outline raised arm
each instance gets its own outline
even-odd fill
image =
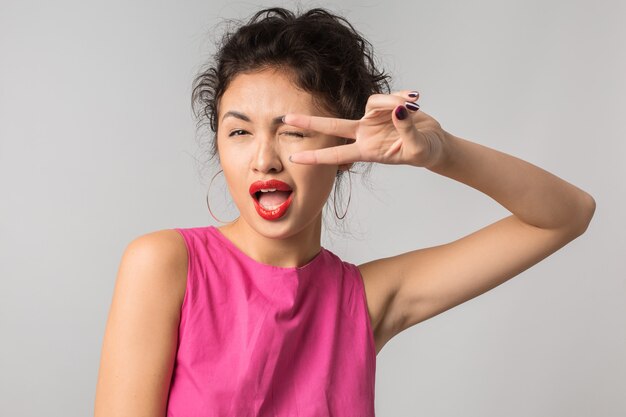
[[[356,139],[353,143],[294,154],[291,162],[310,164],[335,164],[344,168],[357,161],[369,161],[390,164],[405,164],[423,168],[466,184],[488,195],[510,211],[511,215],[451,243],[417,250],[359,265],[365,284],[378,350],[392,337],[403,330],[479,295],[499,285],[550,255],[585,231],[595,211],[595,201],[587,192],[532,164],[510,155],[455,136],[443,130],[436,120],[416,108],[417,95],[406,90],[389,95],[370,96],[365,116],[358,121],[299,115],[285,115],[285,123],[340,137]]]
[[[131,416],[136,417],[164,417],[176,350],[181,306],[186,284],[187,264],[187,255],[182,236],[174,230],[164,230],[142,236],[131,242],[124,252],[119,269],[102,347],[101,360],[96,390],[95,417]]]
[[[444,143],[444,157],[429,170],[464,183],[488,195],[509,210],[512,214],[456,241],[439,246],[417,250],[382,260],[377,268],[376,262],[363,266],[365,273],[387,269],[397,277],[396,292],[386,324],[389,334],[393,335],[481,294],[499,285],[537,263],[586,231],[595,210],[595,201],[589,194],[539,167],[505,153],[447,134]]]

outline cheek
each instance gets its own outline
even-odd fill
[[[231,152],[220,151],[219,158],[220,156],[220,168],[224,172],[218,176],[224,176],[224,178],[220,179],[216,176],[215,181],[225,181],[231,194],[234,198],[242,192],[241,188],[245,186],[246,180],[245,176],[246,170],[245,164],[241,158],[237,158],[236,155]]]
[[[303,174],[310,178],[313,183],[310,187],[330,192],[334,183],[339,167],[338,165],[331,165],[322,164],[318,165],[301,165]],[[339,139],[331,139],[333,140],[317,141],[318,142],[310,141],[306,150],[311,150],[327,148],[338,146]]]
[[[309,137],[298,139],[293,139],[289,138],[281,141],[281,146],[282,148],[291,152],[306,150],[311,150],[320,149],[343,145],[346,140],[333,137],[316,135],[316,136]]]
[[[243,162],[243,157],[246,153],[246,149],[239,144],[232,142],[228,143],[226,139],[220,139],[218,142],[218,153],[219,157],[222,167],[226,167],[232,171],[239,170]]]
[[[300,175],[302,179],[301,183],[311,196],[311,198],[319,199],[325,201],[333,187],[337,170],[334,166],[326,165],[321,165],[315,166],[311,165],[301,170]]]

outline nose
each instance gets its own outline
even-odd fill
[[[257,138],[256,148],[252,160],[252,169],[259,172],[265,173],[273,171],[277,172],[281,171],[283,167],[277,141],[275,140],[273,135],[269,134]]]

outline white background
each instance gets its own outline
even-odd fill
[[[371,41],[382,65],[394,75],[393,89],[419,89],[421,107],[451,133],[525,159],[588,191],[597,200],[596,214],[587,232],[552,256],[495,289],[409,329],[392,339],[377,356],[376,416],[557,417],[626,415],[626,186],[626,127],[626,3],[619,1],[414,1],[406,2],[353,1],[302,3],[303,7],[321,6],[344,15]],[[0,1],[0,414],[4,416],[83,416],[92,414],[101,345],[119,261],[128,242],[145,233],[166,228],[218,225],[207,213],[205,194],[212,171],[202,167],[207,137],[197,137],[190,108],[191,80],[213,51],[213,29],[224,18],[245,18],[261,7],[291,3],[206,1]],[[346,224],[353,235],[323,232],[323,246],[355,264],[453,240],[510,214],[489,197],[460,183],[416,167],[377,165],[372,172],[373,195],[355,178]],[[237,217],[236,207],[220,206],[216,197],[215,215],[227,220]]]

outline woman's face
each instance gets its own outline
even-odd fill
[[[251,227],[267,237],[284,238],[295,235],[305,229],[314,227],[332,188],[338,168],[338,165],[306,165],[293,163],[288,160],[289,155],[300,151],[318,149],[343,144],[342,139],[312,131],[282,124],[281,117],[289,112],[330,117],[334,116],[316,108],[311,94],[297,88],[290,80],[284,71],[269,69],[263,71],[238,75],[231,82],[219,103],[217,140],[220,160],[230,192],[240,212],[241,218]],[[292,189],[291,202],[283,215],[277,218],[267,217],[255,207],[254,197],[250,195],[250,187],[255,181],[277,179],[287,184]],[[266,198],[274,196],[263,196],[264,205],[271,206]],[[284,201],[285,193],[273,203]]]

